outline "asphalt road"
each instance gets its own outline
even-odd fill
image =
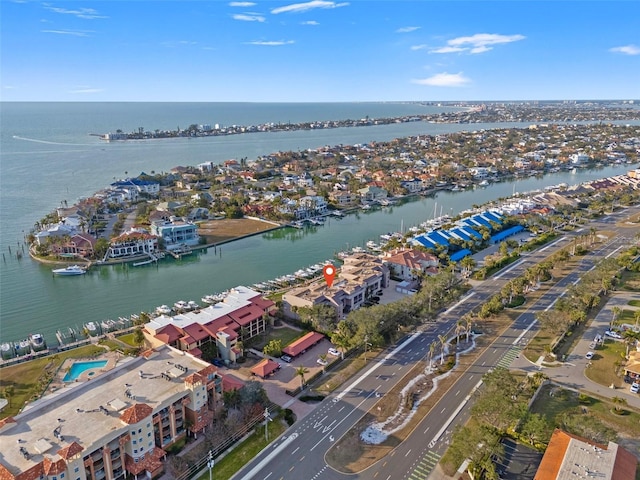
[[[419,331],[406,338],[376,358],[357,376],[324,400],[314,411],[292,427],[235,475],[234,479],[285,480],[330,480],[352,478],[377,480],[408,479],[415,480],[428,478],[449,444],[453,428],[467,420],[474,390],[480,386],[483,375],[496,366],[509,366],[536,332],[535,312],[551,308],[570,285],[579,281],[580,276],[593,268],[597,261],[622,249],[636,231],[614,225],[617,220],[629,214],[628,210],[608,217],[594,224],[595,228],[615,231],[618,236],[585,256],[576,270],[558,282],[483,351],[479,357],[444,394],[428,415],[418,421],[409,437],[386,457],[367,469],[355,475],[346,475],[332,469],[325,461],[325,453],[370,410],[383,395],[392,389],[411,369],[415,363],[427,355],[430,343],[442,334],[450,334],[458,319],[483,303],[509,280],[518,277],[527,268],[541,261],[558,248],[569,245],[573,236],[587,233],[587,228],[577,230],[549,245],[526,256],[497,275],[474,288],[465,298],[439,316],[436,324],[426,325]],[[640,206],[631,210],[638,212]]]

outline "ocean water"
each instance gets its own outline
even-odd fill
[[[23,240],[36,221],[66,201],[68,205],[101,189],[116,179],[145,172],[167,171],[175,166],[245,157],[250,160],[272,152],[388,140],[403,136],[525,125],[519,124],[449,125],[418,122],[369,127],[270,133],[256,133],[214,138],[135,141],[106,143],[91,135],[117,130],[132,131],[141,126],[147,130],[185,128],[192,124],[248,125],[272,122],[297,122],[404,116],[438,112],[446,109],[409,103],[278,104],[220,103],[0,103],[0,342],[15,341],[35,332],[44,334],[49,344],[55,344],[56,329],[150,310],[161,304],[172,304],[179,299],[199,301],[203,295],[223,291],[239,284],[249,285],[282,275],[332,257],[335,252],[377,239],[381,233],[415,225],[433,216],[434,210],[451,214],[513,192],[513,184],[496,184],[477,192],[443,193],[434,199],[425,199],[372,213],[354,215],[311,230],[281,230],[235,242],[178,261],[168,260],[155,267],[130,267],[126,265],[99,268],[79,277],[52,277],[51,267],[34,262],[26,254],[19,260],[15,253],[26,249]],[[625,172],[625,166],[595,172],[563,173],[541,179],[527,179],[515,183],[517,191],[527,191],[562,182],[573,183]]]

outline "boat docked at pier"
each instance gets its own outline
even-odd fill
[[[73,266],[68,266],[64,268],[56,269],[52,270],[54,275],[65,276],[70,276],[81,275],[87,273],[86,269],[81,267],[78,265],[71,265]]]

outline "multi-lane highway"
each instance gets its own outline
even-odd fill
[[[528,254],[498,275],[476,287],[463,299],[440,316],[435,324],[426,325],[415,333],[407,337],[370,362],[359,374],[327,398],[310,414],[292,427],[237,474],[233,479],[280,480],[314,480],[350,478],[378,480],[407,479],[416,480],[428,478],[448,446],[453,428],[468,418],[473,391],[480,386],[483,374],[497,366],[508,366],[536,332],[535,313],[550,308],[569,286],[578,282],[581,275],[592,269],[598,260],[612,255],[629,244],[628,240],[636,233],[635,229],[616,227],[615,222],[640,208],[636,208],[610,216],[590,226],[614,231],[617,236],[588,254],[572,273],[558,282],[543,295],[506,330],[481,352],[476,362],[460,375],[458,379],[442,396],[426,417],[415,420],[415,427],[409,437],[384,458],[362,472],[348,475],[335,470],[324,461],[327,451],[373,407],[382,395],[390,391],[428,352],[429,346],[439,335],[450,334],[458,319],[483,303],[500,289],[508,281],[519,276],[529,267],[541,261],[556,250],[569,244],[573,236],[584,232],[576,231],[535,252]]]

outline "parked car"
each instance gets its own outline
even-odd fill
[[[279,358],[285,362],[290,363],[292,361],[292,357],[291,357],[287,355],[283,355]]]
[[[319,358],[315,361],[320,365],[322,366],[326,366],[328,365],[328,361],[321,359],[323,358]]]
[[[607,331],[605,331],[605,335],[615,339],[621,339],[622,337],[618,332],[609,330]]]
[[[630,392],[633,393],[639,393],[640,389],[640,384],[638,383],[633,383],[630,388]]]
[[[593,358],[594,354],[594,352],[592,351],[590,351],[586,353],[585,358],[590,360],[591,359]]]
[[[339,351],[337,349],[333,348],[329,348],[328,351],[329,354],[335,356],[339,356],[341,355]]]
[[[214,358],[212,361],[213,365],[219,367],[224,367],[225,365],[225,364],[223,360],[219,358]]]

